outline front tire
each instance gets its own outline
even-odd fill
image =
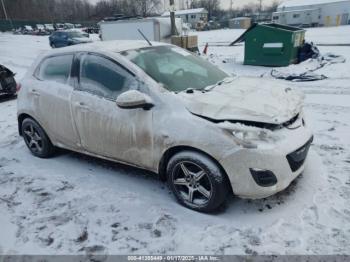
[[[212,212],[223,204],[229,192],[229,185],[226,176],[217,164],[210,158],[202,153],[190,151],[183,151],[173,156],[168,163],[167,168],[167,180],[169,186],[179,203],[191,209],[202,212]]]
[[[28,148],[31,152],[34,155],[41,158],[47,158],[53,155],[55,151],[55,149],[47,135],[43,129],[37,122],[30,118],[26,118],[22,123],[21,130],[24,140]]]

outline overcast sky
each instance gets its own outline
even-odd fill
[[[247,4],[254,3],[259,3],[259,0],[233,0],[233,6],[236,7],[241,7]],[[226,8],[225,9],[230,7],[230,0],[220,0],[220,1],[222,8]],[[262,0],[263,4],[264,5],[268,5],[272,3],[274,1],[272,0]],[[92,3],[95,3],[99,0],[88,0]],[[175,0],[175,2],[177,1],[179,0]],[[133,0],[129,0],[131,1]],[[283,0],[279,0],[281,1]]]

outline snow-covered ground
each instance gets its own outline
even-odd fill
[[[0,102],[0,254],[83,254],[87,253],[120,254],[321,254],[350,254],[350,46],[320,46],[321,53],[332,52],[346,57],[346,63],[326,66],[319,71],[330,78],[321,81],[297,83],[287,82],[290,86],[303,90],[307,96],[305,109],[308,123],[314,129],[315,139],[308,158],[305,172],[283,192],[266,199],[250,201],[231,197],[223,209],[214,214],[203,214],[191,211],[177,204],[166,185],[156,179],[155,175],[133,168],[65,151],[50,159],[39,159],[32,156],[17,133],[16,112],[16,100]],[[235,47],[220,46],[233,40],[241,34],[242,30],[220,30],[198,33],[201,49],[208,41],[209,45],[208,59],[226,70],[238,75],[261,76],[271,79],[271,85],[280,80],[269,77],[271,68],[247,66],[242,65],[244,47],[240,45]],[[0,34],[0,63],[7,66],[17,73],[16,79],[20,80],[35,57],[40,53],[49,49],[47,37]],[[327,44],[350,43],[350,25],[336,28],[317,28],[308,30],[307,37],[311,42]],[[298,66],[289,66],[288,71],[298,70]]]

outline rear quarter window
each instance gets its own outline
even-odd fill
[[[63,55],[45,58],[38,67],[35,72],[35,77],[40,80],[45,81],[50,81],[62,83],[67,83],[68,79],[70,75],[73,57],[74,56],[70,54],[68,55]]]

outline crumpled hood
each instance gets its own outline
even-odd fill
[[[216,120],[234,120],[251,121],[274,124],[280,124],[289,120],[301,111],[303,104],[304,94],[275,81],[268,80],[261,78],[236,77],[229,79],[220,85],[207,92],[197,91],[190,93],[182,92],[178,94],[184,101],[187,109],[194,114]]]

